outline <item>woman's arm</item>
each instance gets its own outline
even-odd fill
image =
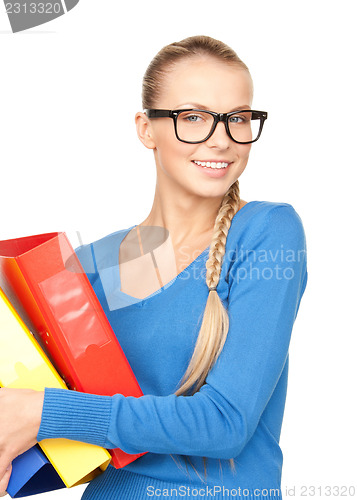
[[[62,437],[87,442],[109,448],[118,448],[132,454],[148,451],[156,453],[172,453],[220,458],[229,458],[237,456],[255,431],[262,413],[272,394],[286,363],[292,328],[307,281],[306,247],[304,230],[300,218],[291,205],[285,204],[276,206],[265,214],[264,219],[254,226],[243,250],[237,243],[237,257],[230,269],[228,307],[230,325],[226,343],[216,364],[210,372],[203,387],[194,396],[163,396],[145,395],[139,398],[116,395],[111,397],[86,394],[58,389],[46,389],[41,424],[37,439]]]

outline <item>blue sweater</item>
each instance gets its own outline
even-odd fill
[[[86,442],[109,448],[119,448],[130,454],[149,452],[118,471],[112,466],[88,485],[82,498],[88,500],[113,500],[191,497],[223,499],[228,497],[261,500],[281,498],[281,477],[283,457],[279,442],[286,396],[288,373],[288,350],[293,326],[307,281],[306,241],[302,221],[291,204],[252,200],[234,215],[226,242],[226,250],[217,291],[228,312],[230,325],[224,348],[201,389],[192,396],[178,396],[174,394],[191,358],[209,292],[205,282],[205,266],[209,248],[205,250],[175,278],[145,299],[136,299],[120,291],[118,259],[120,243],[133,226],[75,250],[111,324],[144,394],[140,399],[117,394],[110,397],[46,388],[41,423],[37,439],[62,437]],[[187,470],[182,455],[188,455],[196,470],[189,465]],[[205,482],[202,456],[207,458],[207,478]],[[236,473],[232,472],[228,459],[235,457]]]

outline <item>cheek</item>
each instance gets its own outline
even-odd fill
[[[184,143],[180,141],[176,138],[175,134],[163,134],[160,138],[156,145],[157,158],[163,168],[171,169],[170,167],[174,168],[179,165],[185,163],[190,162],[192,156],[197,148],[195,145],[191,145]]]
[[[248,159],[252,145],[253,144],[242,144],[238,145],[237,143],[237,149],[239,157],[246,159]]]
[[[237,147],[236,151],[238,159],[237,168],[236,172],[235,170],[235,175],[238,175],[238,177],[242,174],[245,169],[248,162],[250,150],[251,150],[251,144],[243,145],[238,145],[237,143]]]

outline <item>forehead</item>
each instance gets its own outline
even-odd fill
[[[199,103],[215,111],[224,112],[230,111],[239,106],[244,105],[251,105],[253,94],[253,88],[251,78],[248,72],[244,68],[217,60],[211,57],[189,58],[176,63],[165,75],[159,98],[158,107],[173,109],[184,104]]]

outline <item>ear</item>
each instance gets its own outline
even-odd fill
[[[155,143],[153,139],[153,134],[151,124],[149,119],[145,113],[139,112],[135,116],[135,120],[137,131],[138,136],[141,142],[149,149],[155,149]]]

